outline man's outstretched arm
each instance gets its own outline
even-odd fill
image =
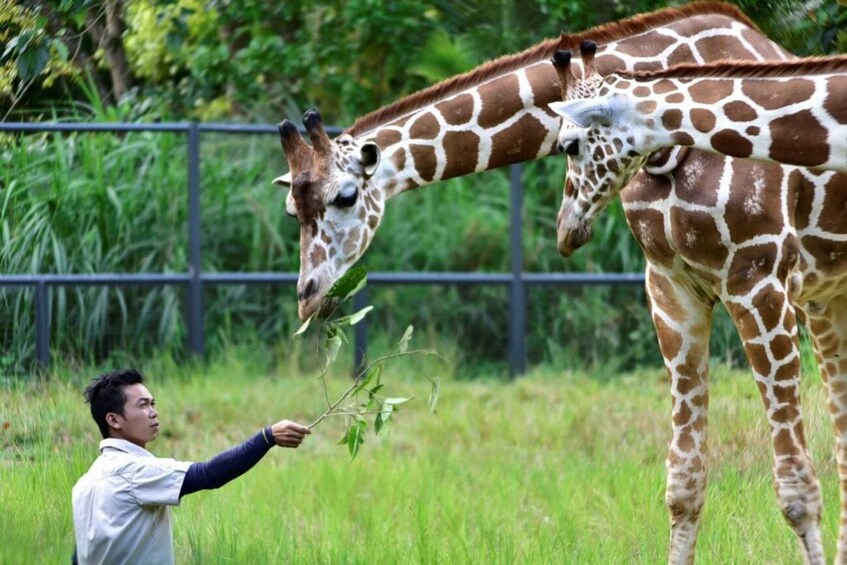
[[[283,420],[271,426],[266,427],[243,443],[219,454],[206,462],[192,463],[186,473],[180,492],[180,497],[199,491],[218,488],[248,471],[275,445],[286,447],[297,448],[310,431],[307,427],[287,420]]]

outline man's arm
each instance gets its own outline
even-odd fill
[[[180,490],[180,497],[202,490],[215,489],[242,475],[254,466],[275,445],[286,447],[297,448],[307,434],[311,433],[310,429],[292,421],[283,420],[271,426],[268,426],[243,443],[219,454],[206,462],[194,463],[188,468]]]

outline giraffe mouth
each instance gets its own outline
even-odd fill
[[[307,299],[298,301],[298,316],[301,322],[305,322],[305,320],[313,316],[317,318],[322,319],[329,317],[336,308],[339,301],[335,298],[327,298],[322,294],[315,295]]]
[[[591,225],[581,225],[568,229],[559,229],[558,233],[557,244],[559,252],[563,257],[569,257],[575,251],[586,244],[591,239]]]

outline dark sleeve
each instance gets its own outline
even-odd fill
[[[192,463],[186,473],[180,492],[180,497],[202,490],[215,489],[220,487],[243,474],[253,467],[275,445],[272,435],[270,425],[243,443],[219,454],[206,462]]]

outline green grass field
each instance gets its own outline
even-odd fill
[[[344,447],[336,445],[341,433],[340,422],[323,422],[299,450],[274,450],[249,474],[217,491],[191,495],[173,512],[178,563],[656,563],[666,558],[669,519],[663,502],[665,448],[668,440],[670,403],[664,371],[657,369],[622,375],[576,374],[542,369],[516,381],[456,378],[451,367],[432,361],[427,370],[443,378],[438,414],[426,413],[426,383],[399,365],[386,384],[392,393],[418,396],[398,417],[385,441],[369,436],[357,459],[352,462]],[[79,393],[97,369],[56,370],[46,383],[8,384],[0,391],[0,563],[64,563],[73,549],[70,488],[96,456],[99,437]],[[201,461],[245,438],[263,425],[285,417],[309,423],[322,412],[323,390],[318,380],[288,363],[268,370],[247,350],[234,350],[207,366],[181,367],[161,358],[143,365],[160,411],[163,435],[149,447],[158,455]],[[771,484],[771,450],[757,389],[748,373],[715,368],[712,378],[709,491],[697,550],[699,563],[788,563],[802,560],[794,536],[778,511]],[[838,514],[833,442],[819,377],[810,374],[804,382],[804,406],[810,443],[825,495],[824,538],[828,556],[834,552]],[[348,383],[342,374],[331,379],[332,392]]]

